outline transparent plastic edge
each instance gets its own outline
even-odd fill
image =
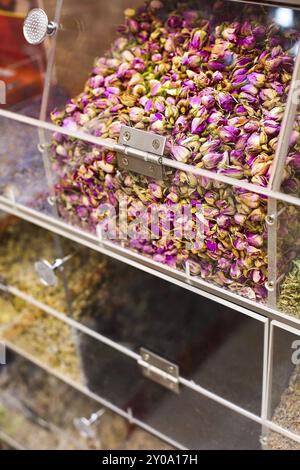
[[[254,193],[280,200],[295,205],[300,206],[300,198],[276,191],[267,187],[260,186],[240,180],[235,179],[221,174],[198,168],[162,156],[162,165],[171,168],[191,173],[197,176],[202,176],[212,180],[222,182],[231,186],[242,188]],[[120,146],[117,142],[111,139],[104,139],[99,137],[95,137],[80,131],[69,131],[63,128],[44,121],[22,115],[9,111],[0,109],[0,116],[8,119],[13,120],[41,129],[47,130],[51,132],[57,132],[61,134],[99,146],[111,151],[118,151]]]
[[[274,191],[280,191],[282,180],[282,172],[283,172],[288,152],[290,139],[297,110],[298,104],[294,98],[294,94],[297,82],[299,85],[300,75],[300,48],[299,46],[290,88],[280,131],[278,143],[276,150],[275,157],[273,161],[272,169],[268,187]]]
[[[274,331],[276,327],[280,329],[296,335],[300,337],[300,331],[287,324],[284,324],[276,320],[270,322],[269,350],[268,357],[268,363],[269,363],[267,376],[266,393],[266,404],[267,406],[266,411],[267,413],[265,417],[263,415],[264,432],[265,434],[266,429],[274,431],[279,433],[288,438],[300,443],[300,436],[272,422],[269,418],[271,411],[272,384],[273,374],[273,363],[274,341]]]

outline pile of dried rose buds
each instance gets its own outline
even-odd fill
[[[208,2],[208,12],[205,14],[205,1],[198,10],[176,1],[161,2],[149,1],[137,11],[131,9],[125,10],[126,22],[119,30],[119,36],[106,56],[96,60],[94,67],[82,93],[68,102],[64,110],[55,110],[52,114],[53,123],[71,130],[83,130],[97,136],[118,140],[121,125],[127,125],[167,136],[168,154],[172,159],[261,186],[268,184],[294,64],[293,48],[299,39],[296,30],[283,29],[263,16],[262,10],[258,7],[246,16],[241,15],[241,7],[232,6],[231,21],[225,21],[222,2]],[[202,248],[188,248],[185,241],[172,236],[167,239],[163,236],[164,226],[162,220],[158,239],[148,240],[141,236],[128,241],[128,245],[157,261],[179,268],[183,268],[188,260],[191,274],[226,287],[252,299],[264,299],[266,295],[265,283],[267,276],[267,231],[265,223],[267,200],[258,194],[181,171],[170,171],[166,180],[158,181],[137,174],[118,171],[115,153],[56,133],[53,139],[53,167],[58,176],[56,191],[61,214],[71,222],[94,230],[100,220],[99,205],[106,202],[116,207],[124,195],[128,197],[129,221],[135,220],[143,208],[155,204],[166,204],[170,209],[177,204],[201,205],[206,219]],[[295,146],[290,155],[284,178],[290,188],[297,190],[298,182],[296,173],[299,168],[300,154]],[[290,145],[295,145],[299,135],[295,128]]]

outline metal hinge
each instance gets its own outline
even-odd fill
[[[176,393],[179,393],[179,369],[177,365],[166,360],[144,348],[141,348],[140,351],[141,358],[137,361],[142,370],[144,376],[148,378],[170,390]]]
[[[122,126],[120,133],[119,142],[115,147],[117,154],[117,160],[119,169],[135,172],[143,175],[157,179],[164,179],[164,169],[162,163],[162,157],[165,151],[166,137],[161,136],[153,133],[132,128],[128,126]]]

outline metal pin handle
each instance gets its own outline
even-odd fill
[[[66,263],[70,259],[75,255],[71,254],[62,259],[58,258],[52,264],[46,260],[40,260],[34,263],[34,267],[37,274],[42,284],[48,287],[52,287],[56,286],[57,282],[57,277],[55,271]]]
[[[57,28],[57,24],[53,21],[49,22],[47,15],[44,10],[39,8],[35,8],[30,11],[24,21],[23,28],[23,33],[25,38],[28,43],[33,45],[37,45],[43,42],[47,36],[51,36],[56,32]]]
[[[94,427],[93,429],[93,426],[104,414],[106,410],[107,409],[103,408],[98,411],[94,413],[93,412],[89,418],[84,417],[76,418],[74,420],[74,425],[82,437],[87,438],[95,438],[96,436],[96,432]]]

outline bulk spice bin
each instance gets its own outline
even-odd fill
[[[260,363],[255,369],[260,378],[262,393],[252,392],[257,399],[255,407],[246,393],[237,394],[236,381],[247,384],[239,370],[224,377],[199,381],[192,379],[201,361],[186,369],[179,359],[192,339],[188,330],[182,348],[154,341],[144,350],[143,337],[148,328],[155,330],[155,319],[146,312],[146,326],[139,329],[134,342],[121,320],[118,331],[117,309],[111,308],[111,322],[93,315],[71,327],[88,326],[75,349],[84,368],[87,363],[87,387],[134,417],[138,422],[160,432],[175,444],[190,447],[205,446],[199,421],[207,422],[211,448],[246,444],[236,436],[229,436],[227,441],[215,415],[224,423],[235,416],[237,430],[247,429],[257,444],[263,424],[263,446],[275,441],[265,431],[280,432],[298,444],[300,432],[290,424],[298,410],[288,407],[293,416],[284,423],[280,419],[280,396],[295,395],[287,378],[272,403],[272,372],[279,359],[274,356],[273,323],[299,331],[299,250],[298,147],[299,137],[297,89],[299,74],[299,2],[175,1],[90,2],[84,9],[80,2],[64,1],[25,4],[17,1],[14,15],[1,12],[8,30],[20,38],[20,24],[10,19],[28,15],[24,25],[24,38],[19,41],[23,54],[40,56],[42,93],[33,87],[24,91],[17,103],[7,102],[0,110],[1,147],[0,204],[1,209],[178,285],[177,293],[169,288],[175,300],[181,287],[211,299],[202,302],[200,319],[186,309],[169,317],[165,310],[175,308],[174,300],[155,308],[166,322],[158,322],[160,335],[167,334],[170,322],[175,321],[173,338],[180,336],[176,327],[199,321],[197,345],[213,342],[211,334],[221,330],[223,316],[218,303],[226,303],[233,323],[253,324],[260,333],[251,344],[252,328],[233,329],[248,344]],[[153,410],[154,397],[164,393],[169,397],[164,410],[183,405],[191,428],[199,428],[198,436],[186,430],[184,439],[173,417],[163,420]],[[123,382],[123,399],[118,394],[118,374],[98,378],[92,369],[98,355],[103,357],[104,370],[111,363],[128,372],[131,381]],[[169,356],[174,373],[179,363],[179,377],[152,374],[147,361],[151,361],[164,371],[163,356]],[[137,361],[145,374],[180,392],[178,397],[142,378],[136,368]],[[145,276],[141,282],[132,274],[133,280],[129,290],[143,293],[155,280]],[[164,210],[153,232],[149,232],[149,211]],[[143,398],[143,410],[132,405],[132,383]],[[37,305],[33,291],[24,298],[21,291],[10,289],[9,293]],[[292,365],[290,345],[280,342],[278,347]],[[209,409],[207,399],[214,409],[209,420],[195,411]],[[139,308],[125,314],[140,325]],[[225,335],[229,350],[238,346],[233,337]],[[118,283],[125,291],[123,302],[128,305],[126,282],[119,278]],[[180,214],[178,231],[177,208],[187,207],[190,212]],[[42,302],[46,315],[58,314]],[[131,236],[124,236],[126,225],[130,226]],[[96,295],[91,295],[95,307],[99,301]],[[100,336],[92,337],[89,332],[98,330]],[[2,56],[15,57],[9,49]],[[47,15],[40,10],[28,10],[43,6]],[[232,367],[234,361],[222,360]],[[14,67],[4,66],[13,73]]]
[[[152,446],[157,449],[168,449],[167,445],[145,432],[133,427],[121,417],[102,408],[94,401],[85,397],[80,393],[19,356],[11,355],[10,365],[0,373],[1,388],[0,401],[0,415],[1,429],[0,438],[14,447],[38,450],[47,449],[75,449],[80,450],[132,448],[133,445]],[[89,429],[83,427],[84,419],[88,420],[96,412],[99,417]]]
[[[8,216],[3,218],[1,265],[6,276],[1,287],[1,340],[11,349],[29,359],[57,377],[129,419],[164,438],[175,446],[203,446],[229,447],[232,440],[235,447],[258,446],[261,426],[230,410],[236,408],[258,420],[263,403],[266,351],[263,341],[267,331],[266,320],[250,312],[245,315],[185,291],[179,287],[163,283],[154,277],[82,248],[64,265],[64,272],[58,273],[56,287],[40,286],[37,274],[29,270],[39,252],[39,240],[44,240],[43,254],[51,257],[51,250],[47,245],[48,232],[32,225]],[[157,358],[168,358],[163,366],[175,369],[172,377],[155,375],[151,378],[160,384],[150,382],[148,376],[152,369],[147,369],[147,353]],[[86,277],[91,277],[88,268],[95,267],[93,262],[97,261],[98,271],[93,272],[94,284],[79,294],[77,288],[82,282],[80,262]],[[64,311],[64,304],[61,300],[63,286],[60,280],[65,273],[71,296],[71,311]],[[180,405],[186,417],[186,426],[180,426],[176,414],[172,417],[169,410]],[[35,239],[37,243],[22,256],[20,248],[28,243],[29,238]],[[234,420],[236,428],[230,437],[225,431],[225,422]],[[217,398],[216,404],[199,394],[198,389]],[[32,286],[31,293],[21,274],[27,271]],[[248,351],[256,345],[253,360],[248,362]],[[76,268],[73,276],[68,276],[69,264]],[[251,387],[245,379],[251,372],[252,378]],[[13,257],[16,252],[19,261],[15,264]],[[229,404],[227,410],[217,402]],[[67,240],[59,239],[62,245],[68,245]],[[213,430],[206,438],[207,429]],[[208,423],[204,430],[202,422]],[[248,443],[250,429],[252,438]]]
[[[30,208],[40,212],[33,217],[49,216],[46,223],[71,225],[78,236],[85,230],[95,237],[97,227],[105,231],[107,223],[115,216],[117,225],[109,228],[108,242],[114,242],[112,248],[125,258],[133,257],[140,263],[176,278],[263,312],[259,304],[298,316],[297,309],[286,312],[278,297],[283,276],[292,270],[291,262],[297,257],[297,225],[299,217],[297,208],[298,136],[297,124],[290,123],[296,94],[291,84],[297,79],[299,9],[226,1],[187,2],[137,2],[129,4],[115,2],[109,7],[102,2],[92,1],[83,12],[80,4],[44,2],[49,19],[37,9],[28,16],[24,28],[23,49],[27,40],[48,59],[42,96],[27,96],[27,101],[2,108],[0,127],[5,138],[1,149],[3,161],[10,160],[1,177],[2,205],[20,204],[23,211]],[[162,214],[152,231],[151,225],[157,209]],[[123,232],[125,221],[130,223],[129,235]],[[35,37],[29,35],[40,21]],[[105,12],[105,27],[98,25]],[[31,119],[39,113],[39,122]],[[182,206],[189,214],[181,215]],[[76,49],[69,46],[76,40]]]

